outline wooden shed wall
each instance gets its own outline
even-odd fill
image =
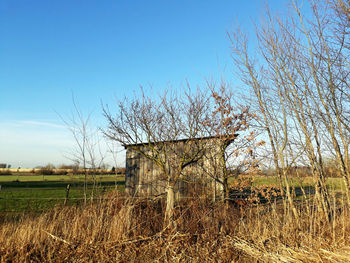
[[[125,188],[126,193],[133,196],[155,196],[164,194],[166,190],[166,178],[164,178],[160,169],[156,164],[131,148],[127,148],[126,155]],[[204,158],[197,163],[185,168],[183,178],[180,178],[175,186],[175,198],[178,199],[193,194],[211,196],[215,198],[221,197],[223,190],[222,185],[209,176],[208,174],[214,174],[213,160],[217,162],[218,156],[218,146],[213,143],[210,148],[207,156],[212,158]]]

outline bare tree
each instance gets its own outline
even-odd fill
[[[115,177],[115,189],[117,189],[117,178],[119,170],[118,167],[120,167],[118,159],[119,154],[123,152],[123,148],[122,150],[119,144],[118,146],[114,141],[112,141],[107,138],[106,139],[106,145],[109,153],[112,158],[113,162],[112,172],[114,169]]]
[[[282,18],[273,16],[267,11],[264,25],[256,27],[256,35],[258,42],[254,58],[248,47],[247,37],[239,30],[231,35],[235,63],[240,69],[240,75],[244,83],[251,87],[268,136],[276,169],[281,171],[280,175],[286,174],[290,162],[296,162],[301,155],[305,155],[309,162],[315,179],[316,193],[322,205],[323,210],[329,215],[330,207],[323,159],[329,142],[340,166],[349,197],[349,147],[348,110],[349,102],[347,94],[349,87],[349,22],[347,18],[349,2],[340,0],[311,2],[312,15],[306,18],[302,9],[296,2],[292,1],[290,15]]]
[[[141,96],[123,100],[118,102],[116,114],[112,114],[108,107],[104,107],[104,115],[108,122],[108,128],[104,130],[104,134],[112,140],[116,141],[152,161],[154,165],[158,166],[162,172],[163,178],[167,181],[166,190],[166,209],[164,222],[166,226],[172,223],[175,198],[174,193],[174,187],[181,176],[185,168],[198,161],[203,156],[203,148],[201,140],[194,140],[206,135],[205,129],[203,128],[207,110],[207,96],[198,90],[194,94],[189,91],[180,95],[167,92],[155,98],[146,95],[142,88],[141,90]],[[171,142],[183,139],[185,146],[180,149],[178,145]]]
[[[99,134],[99,130],[91,124],[91,112],[85,116],[82,111],[79,107],[74,98],[74,96],[72,96],[73,109],[70,116],[64,118],[62,115],[58,114],[63,122],[71,133],[74,139],[75,144],[72,151],[68,155],[67,157],[79,166],[82,166],[84,175],[84,201],[86,204],[87,198],[87,185],[88,175],[91,175],[93,179],[93,188],[91,194],[91,201],[93,198],[93,196],[96,185],[96,169],[101,166],[105,158],[106,154],[102,149],[100,144],[101,138]]]

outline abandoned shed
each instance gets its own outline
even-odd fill
[[[125,145],[126,155],[125,188],[126,193],[132,196],[159,196],[165,194],[168,178],[163,170],[164,168],[171,173],[171,169],[176,170],[176,167],[182,167],[179,176],[174,185],[175,199],[186,197],[193,195],[200,196],[204,196],[216,199],[222,197],[223,193],[223,185],[214,178],[221,173],[220,165],[220,147],[222,147],[221,140],[216,137],[202,137],[204,138],[187,139],[149,143],[142,143],[129,145]],[[186,158],[192,160],[185,164],[180,162]],[[162,166],[165,162],[168,165]]]

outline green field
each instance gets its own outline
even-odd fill
[[[0,213],[22,212],[26,211],[40,212],[49,209],[58,204],[64,204],[66,197],[66,190],[68,183],[70,186],[69,197],[66,202],[68,205],[82,202],[84,198],[84,175],[45,175],[45,176],[28,173],[15,173],[12,175],[4,175],[0,176]],[[88,175],[88,182],[87,198],[91,198],[93,189],[93,197],[96,198],[107,191],[111,191],[116,189],[119,191],[124,191],[124,186],[125,180],[124,175],[96,175],[95,187],[91,175]],[[254,186],[269,185],[279,186],[278,178],[273,176],[260,176],[253,179],[252,183]],[[303,178],[290,178],[290,185],[297,188],[304,187],[312,187],[313,183],[312,178],[307,177]],[[341,178],[327,178],[327,184],[330,190],[339,192],[345,189],[344,183]]]
[[[25,174],[21,173],[12,175],[0,176],[0,183],[1,187],[0,192],[0,213],[31,211],[35,212],[44,211],[58,204],[63,204],[65,201],[67,192],[66,190],[68,183],[70,186],[69,197],[66,204],[72,204],[83,201],[84,197],[84,176],[80,175],[48,175],[43,177],[42,175]],[[120,175],[96,175],[95,187],[94,184],[94,180],[90,174],[87,181],[88,186],[87,197],[91,198],[93,192],[93,197],[97,197],[107,191],[110,191],[116,189],[122,191],[124,190],[124,176]]]
[[[289,182],[290,186],[298,188],[299,187],[310,187],[314,186],[313,178],[309,177],[304,177],[300,178],[292,177],[293,178],[289,178]],[[253,185],[257,186],[262,185],[274,185],[278,186],[279,184],[279,179],[275,176],[260,176],[253,179]],[[344,191],[345,189],[345,184],[342,178],[327,178],[326,181],[328,188],[329,189],[333,191]]]

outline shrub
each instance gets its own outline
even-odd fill
[[[6,170],[0,170],[0,175],[12,175],[12,172],[8,169],[4,169]]]
[[[54,175],[67,175],[68,173],[68,171],[67,170],[59,169],[54,171]]]
[[[44,175],[52,175],[54,174],[54,170],[52,169],[43,167],[36,171],[37,174]]]

